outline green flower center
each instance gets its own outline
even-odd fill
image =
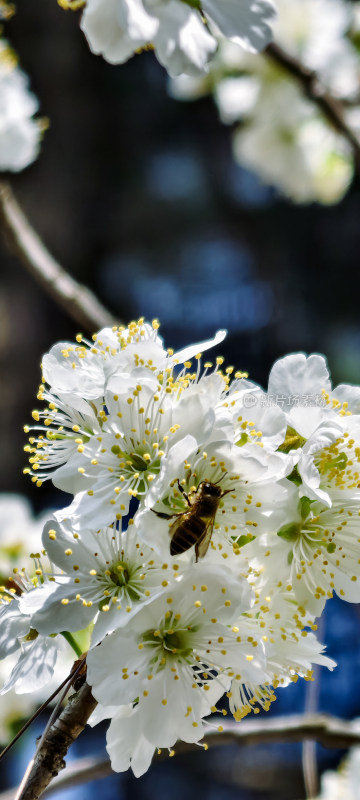
[[[147,490],[147,482],[148,474],[156,475],[160,472],[161,460],[154,451],[152,455],[149,452],[149,446],[139,445],[136,450],[130,451],[123,450],[119,445],[112,445],[111,452],[116,456],[119,461],[119,477],[125,473],[128,478],[138,480],[137,490],[140,495]]]
[[[171,633],[167,632],[163,639],[163,648],[168,651],[172,653],[180,655],[183,657],[189,656],[192,651],[192,647],[189,647],[189,642],[188,631],[181,630]]]
[[[288,542],[292,542],[296,541],[301,534],[302,530],[302,523],[290,523],[281,527],[277,534],[281,538]]]
[[[116,587],[125,588],[128,598],[132,601],[138,601],[140,594],[136,587],[136,573],[139,572],[139,568],[133,569],[124,561],[119,561],[113,564],[112,564],[107,573],[107,575],[110,580]]]
[[[189,641],[189,628],[175,630],[170,628],[163,630],[151,630],[143,634],[142,640],[146,644],[157,648],[163,651],[164,656],[174,655],[183,658],[188,658],[194,649]]]
[[[124,586],[128,584],[130,576],[128,566],[124,561],[120,561],[112,565],[109,576],[113,583],[118,586]]]
[[[303,522],[295,522],[284,525],[277,533],[279,537],[290,543],[295,543],[301,538],[314,549],[321,547],[325,548],[329,554],[333,553],[336,549],[336,544],[332,541],[328,540],[329,533],[326,535],[320,522],[320,515],[306,520],[303,516]],[[306,498],[302,498],[303,501],[311,502]],[[304,503],[304,512],[306,503]]]

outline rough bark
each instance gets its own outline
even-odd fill
[[[66,765],[64,759],[69,748],[83,730],[91,714],[98,703],[92,696],[90,686],[85,682],[78,692],[70,697],[67,705],[56,721],[52,724],[35,756],[31,770],[21,791],[18,795],[17,800],[37,800],[52,780]]]

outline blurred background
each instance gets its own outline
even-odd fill
[[[123,66],[112,66],[92,55],[78,27],[78,15],[63,11],[54,0],[37,0],[36,7],[25,0],[17,0],[17,13],[6,25],[5,35],[20,55],[20,65],[31,78],[31,87],[41,101],[40,114],[50,120],[39,159],[23,172],[8,177],[29,218],[55,257],[75,278],[89,286],[122,323],[139,316],[159,318],[166,345],[178,347],[203,338],[224,327],[230,332],[220,351],[227,361],[265,386],[273,360],[290,351],[322,352],[327,356],[334,382],[360,382],[359,254],[360,246],[360,185],[356,179],[343,200],[335,206],[295,205],[232,160],[230,129],[221,124],[211,96],[192,103],[180,103],[168,95],[166,74],[150,52],[136,57]],[[48,483],[38,490],[22,473],[25,464],[23,424],[29,421],[40,377],[41,356],[55,341],[72,339],[79,329],[39,287],[0,241],[0,359],[1,491],[26,494],[36,513],[64,504],[64,498]],[[66,800],[86,800],[100,790],[105,798],[144,800],[151,796],[211,800],[300,800],[304,795],[301,768],[301,745],[282,744],[239,749],[235,746],[214,750],[211,756],[200,751],[152,766],[148,774],[136,781],[129,773],[58,795]],[[334,674],[321,674],[312,702],[316,709],[349,718],[360,715],[360,697],[353,690],[360,663],[359,608],[334,599],[328,606],[321,636],[339,667]],[[13,758],[4,763],[0,789],[18,782],[40,727],[35,728]],[[298,712],[305,709],[307,684],[299,683],[280,693],[269,714]],[[104,749],[104,729],[98,728],[78,740],[71,757]],[[337,763],[342,754],[317,748],[320,769]]]

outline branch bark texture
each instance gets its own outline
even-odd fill
[[[69,748],[85,727],[90,716],[97,704],[91,693],[91,689],[88,684],[84,683],[80,690],[75,694],[71,696],[67,705],[59,717],[50,728],[39,750],[37,751],[33,765],[22,791],[18,796],[18,800],[37,800],[52,780],[66,765],[64,759]]]
[[[344,107],[340,100],[333,96],[324,85],[320,77],[315,71],[308,68],[301,62],[290,54],[277,44],[273,42],[266,48],[265,53],[269,58],[280,66],[301,84],[305,94],[319,109],[327,120],[347,141],[352,149],[354,157],[356,172],[360,176],[360,141],[356,134],[347,122]]]
[[[88,288],[74,280],[52,256],[28,220],[16,199],[9,184],[5,182],[0,182],[0,222],[8,248],[20,259],[28,271],[42,287],[76,322],[78,326],[92,333],[103,327],[112,326],[119,323]]]

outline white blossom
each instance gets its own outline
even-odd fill
[[[189,570],[176,585],[132,618],[131,631],[124,628],[106,637],[100,646],[90,651],[88,658],[88,677],[94,696],[104,705],[124,705],[138,698],[142,733],[152,745],[170,748],[178,738],[188,741],[199,741],[204,733],[202,720],[207,694],[212,688],[210,705],[224,693],[224,684],[229,686],[232,676],[238,674],[250,680],[254,677],[257,683],[264,677],[264,659],[261,644],[255,650],[247,640],[241,641],[238,626],[231,628],[234,619],[250,607],[251,599],[246,581],[228,575],[224,569],[199,564]],[[115,664],[122,674],[120,683],[108,680]]]
[[[91,469],[104,449],[101,436],[104,429],[106,443],[118,450],[120,435],[124,440],[120,415],[124,414],[124,422],[133,428],[135,409],[143,414],[152,397],[151,415],[137,420],[137,427],[142,427],[144,436],[144,418],[157,427],[156,421],[163,412],[157,410],[156,405],[164,393],[157,380],[166,378],[169,386],[174,367],[198,353],[222,341],[225,336],[225,331],[219,331],[214,339],[184,348],[177,353],[164,351],[162,340],[157,333],[159,325],[155,320],[151,326],[140,320],[126,328],[105,329],[93,337],[94,343],[88,342],[79,334],[77,344],[59,343],[43,359],[43,382],[39,388],[38,399],[48,403],[46,409],[33,411],[34,426],[25,426],[25,432],[32,434],[26,448],[31,466],[24,470],[38,486],[51,477],[57,487],[75,494],[82,491],[88,482],[88,490],[99,475],[103,461],[107,475],[111,466],[108,462],[115,454],[100,458],[100,469]],[[134,409],[122,410],[114,407],[114,397],[121,403],[130,405],[144,386],[144,410],[140,412],[141,404],[134,402]],[[149,446],[158,461],[155,449],[161,447],[155,430]],[[108,414],[107,403],[116,416],[116,423],[112,421],[106,425]],[[89,482],[80,479],[90,465]],[[112,521],[112,517],[100,521],[100,525]],[[131,430],[127,429],[124,435],[133,438]],[[168,434],[163,420],[162,433]],[[180,419],[184,411],[184,403],[179,412]],[[135,448],[128,441],[130,452]],[[130,480],[129,489],[136,489]],[[135,391],[133,400],[127,396]],[[201,412],[199,400],[197,414]],[[165,418],[169,423],[169,412]]]
[[[0,39],[0,170],[20,171],[34,161],[39,154],[41,135],[41,125],[39,120],[33,119],[39,108],[38,99],[29,90],[27,77],[17,65],[16,57],[4,39]]]
[[[0,658],[3,659],[16,652],[17,658],[0,692],[0,695],[12,690],[19,694],[32,692],[41,688],[49,682],[53,675],[58,652],[58,643],[55,639],[48,636],[41,636],[32,626],[32,615],[24,613],[21,607],[20,599],[14,593],[16,589],[8,590],[1,586],[0,605]],[[26,592],[37,592],[27,580],[23,578],[21,588]],[[53,589],[50,583],[43,585],[42,589],[44,596],[49,594]]]
[[[138,540],[134,525],[126,531],[118,530],[116,526],[99,531],[85,530],[74,534],[71,529],[54,521],[50,521],[44,526],[43,543],[52,562],[60,569],[59,573],[54,572],[52,578],[54,589],[49,597],[43,595],[42,589],[25,594],[20,603],[23,613],[32,613],[32,624],[37,631],[43,634],[52,634],[63,630],[72,631],[82,630],[95,620],[92,636],[93,647],[108,633],[119,627],[124,626],[139,609],[150,602],[177,578],[178,565],[170,567],[157,558],[153,551]]]
[[[106,735],[107,750],[111,760],[112,769],[117,772],[121,772],[125,771],[131,767],[135,776],[139,777],[145,773],[150,766],[154,752],[156,748],[142,733],[141,722],[141,712],[138,705],[127,704],[123,706],[117,707],[111,715],[111,722]]]
[[[220,4],[214,0],[187,3],[183,0],[105,0],[87,0],[81,23],[82,29],[93,52],[102,55],[111,63],[122,63],[140,49],[149,47],[154,48],[157,58],[171,75],[187,74],[194,75],[205,72],[218,45],[213,33],[220,30],[224,36],[253,52],[264,48],[272,38],[271,25],[275,17],[275,10],[271,0],[225,0]]]
[[[284,490],[275,483],[278,479],[284,476],[288,461],[281,458],[281,454],[268,454],[265,449],[253,443],[239,447],[230,443],[215,443],[209,446],[206,452],[198,449],[192,437],[188,437],[188,441],[182,440],[164,463],[155,492],[150,490],[146,499],[146,508],[138,512],[135,522],[144,541],[152,545],[164,556],[169,550],[169,538],[174,520],[181,519],[178,515],[187,513],[199,487],[203,482],[221,486],[222,495],[213,520],[214,543],[236,542],[240,537],[251,538],[256,532],[269,524],[268,514],[269,498],[271,494],[273,510],[275,497]]]
[[[165,350],[162,337],[158,334],[159,326],[157,319],[150,325],[141,318],[136,322],[131,322],[127,328],[123,327],[105,328],[92,336],[91,342],[80,334],[76,337],[76,342],[61,342],[53,346],[49,352],[42,359],[43,380],[48,384],[51,393],[63,397],[69,394],[73,403],[75,395],[92,402],[101,400],[112,377],[120,378],[132,376],[144,380],[155,371],[165,369],[175,364],[181,364],[200,353],[222,342],[226,335],[226,331],[220,331],[211,339],[185,347],[175,353],[172,349]],[[40,393],[45,388],[40,387]]]
[[[45,410],[32,412],[37,425],[26,428],[30,431],[39,430],[38,436],[31,436],[27,449],[30,454],[30,466],[26,469],[38,486],[49,477],[60,488],[75,495],[70,506],[55,513],[59,521],[68,519],[75,530],[105,526],[127,514],[133,497],[148,508],[167,493],[170,481],[183,477],[184,464],[189,457],[202,459],[215,444],[220,457],[221,447],[228,452],[221,471],[216,474],[211,464],[201,471],[202,479],[217,482],[222,472],[232,471],[232,482],[240,472],[244,473],[243,484],[277,480],[292,470],[291,457],[274,452],[285,436],[286,421],[283,413],[275,407],[266,416],[260,408],[254,409],[254,418],[244,413],[244,399],[248,389],[243,387],[244,373],[236,373],[234,382],[230,385],[231,367],[222,372],[223,358],[217,358],[215,368],[207,361],[202,372],[198,348],[206,348],[223,339],[223,332],[219,332],[213,340],[185,348],[177,353],[165,352],[156,330],[140,321],[126,331],[104,331],[96,337],[96,347],[60,346],[44,359],[45,378],[50,382],[51,392],[44,387],[38,396],[49,403]],[[79,397],[83,372],[86,400]],[[195,355],[195,372],[189,358]]]
[[[332,670],[337,664],[323,654],[324,646],[318,642],[315,633],[317,629],[313,616],[299,606],[294,594],[289,591],[289,586],[279,589],[274,580],[266,586],[268,592],[256,590],[256,601],[248,617],[250,624],[249,634],[253,634],[254,621],[258,626],[265,649],[267,680],[260,685],[245,683],[233,677],[229,698],[229,706],[236,720],[240,720],[251,712],[258,714],[261,708],[267,711],[276,698],[274,690],[288,686],[290,682],[296,682],[300,676],[311,681],[313,665],[319,664]],[[255,568],[250,583],[255,588],[261,586],[263,580],[261,569],[257,575]]]
[[[43,358],[43,382],[38,396],[48,407],[35,411],[28,447],[31,479],[39,485],[46,479],[74,495],[71,505],[61,509],[45,524],[42,544],[52,567],[46,573],[36,559],[35,579],[15,570],[13,590],[3,586],[0,639],[0,657],[17,658],[5,690],[28,691],[33,670],[38,683],[52,672],[60,633],[74,646],[81,627],[89,630],[87,676],[98,705],[90,724],[108,718],[107,747],[114,771],[132,770],[137,777],[147,771],[156,748],[173,748],[178,740],[200,744],[219,700],[225,695],[235,720],[271,707],[276,691],[301,677],[311,681],[314,664],[334,668],[317,638],[315,619],[335,592],[350,602],[359,602],[360,428],[360,388],[343,384],[333,389],[324,357],[294,353],[274,363],[266,392],[244,373],[223,365],[223,357],[202,364],[200,352],[223,339],[223,331],[213,339],[176,352],[165,349],[156,321],[150,326],[141,319],[125,328],[104,329],[89,342],[79,335],[75,345],[64,341]]]
[[[0,742],[5,744],[13,735],[15,726],[19,727],[19,723],[25,721],[36,711],[37,707],[48,699],[52,692],[56,690],[70,672],[74,662],[74,653],[62,637],[57,637],[57,657],[52,674],[43,686],[32,683],[31,691],[20,693],[16,687],[1,694],[0,703],[1,712],[0,717]],[[17,662],[19,653],[15,652],[0,661],[0,687],[5,685]],[[52,701],[52,705],[57,702],[58,696]]]
[[[320,616],[327,599],[332,597],[334,592],[349,602],[359,602],[360,595],[359,584],[360,577],[358,552],[359,548],[359,522],[360,496],[358,490],[352,492],[336,489],[330,492],[331,507],[319,501],[312,501],[305,497],[300,498],[296,491],[289,492],[288,507],[286,511],[287,522],[277,529],[261,535],[252,541],[246,548],[246,555],[255,567],[261,565],[261,574],[265,593],[277,582],[294,593],[298,606],[306,609],[316,616]]]

